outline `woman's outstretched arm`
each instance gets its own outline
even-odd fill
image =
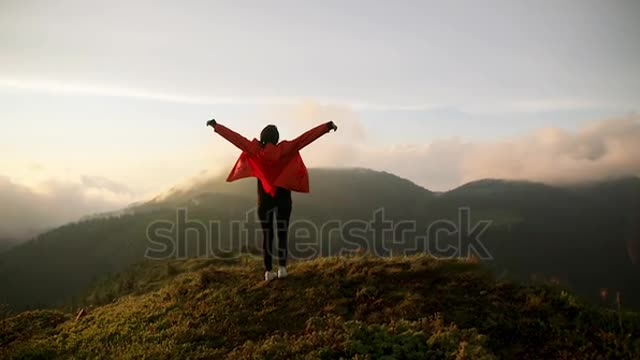
[[[299,151],[319,138],[332,130],[337,131],[337,127],[332,121],[327,123],[322,124],[304,133],[295,139],[290,141],[284,142],[285,152],[295,151]]]
[[[207,121],[207,126],[213,127],[214,131],[241,150],[251,153],[255,153],[256,147],[253,143],[243,136],[224,126],[218,123],[214,119]]]

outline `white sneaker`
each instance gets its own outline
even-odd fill
[[[275,274],[273,271],[266,271],[264,277],[267,282],[274,280],[276,275]]]
[[[287,277],[288,275],[288,271],[287,273],[286,267],[280,266],[277,273],[277,277],[280,279],[283,279]]]

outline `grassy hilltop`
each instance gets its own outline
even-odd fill
[[[76,319],[75,313],[52,310],[40,310],[21,313],[3,320],[0,327],[0,358],[103,358],[196,359],[200,358],[261,359],[295,358],[482,359],[504,358],[535,359],[640,358],[640,314],[600,309],[584,304],[570,293],[547,285],[526,286],[495,278],[480,265],[464,261],[441,261],[426,256],[379,258],[357,256],[349,258],[327,258],[292,264],[290,278],[266,284],[260,280],[260,261],[247,258],[232,260],[195,259],[138,265],[93,289],[84,302],[103,305],[88,307],[85,315]]]

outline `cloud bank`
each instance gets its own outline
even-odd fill
[[[491,143],[477,144],[470,153],[466,155],[462,164],[463,181],[486,177],[535,180],[552,183],[572,183],[616,177],[640,175],[640,116],[630,116],[625,118],[607,120],[594,123],[575,132],[570,132],[556,128],[543,129],[534,133],[515,139]]]
[[[495,178],[536,181],[552,184],[571,184],[627,176],[640,176],[640,116],[636,114],[623,117],[597,121],[574,132],[557,128],[546,128],[517,137],[485,142],[469,142],[455,138],[438,140],[425,144],[402,144],[379,146],[367,138],[365,126],[349,108],[333,107],[329,108],[315,104],[306,104],[291,111],[304,124],[316,123],[323,119],[333,119],[338,125],[344,124],[335,136],[330,136],[325,145],[309,147],[305,154],[311,166],[359,166],[388,171],[407,178],[430,189],[440,191],[447,190],[471,181],[486,178]]]
[[[0,176],[0,241],[7,240],[25,240],[44,230],[75,220],[89,214],[115,210],[127,205],[133,198],[132,192],[125,186],[100,177],[83,176],[79,181],[68,181],[50,180],[34,188],[14,183],[7,177]]]

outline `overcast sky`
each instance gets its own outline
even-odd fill
[[[91,199],[78,212],[107,209],[150,196],[203,171],[227,171],[238,152],[205,129],[204,122],[211,116],[253,138],[267,122],[278,124],[284,137],[292,137],[316,122],[333,120],[343,126],[339,132],[307,152],[309,166],[365,166],[396,173],[430,189],[446,190],[478,177],[508,177],[550,181],[640,172],[632,145],[638,132],[640,93],[640,1],[133,1],[0,0],[0,179],[9,192],[17,188],[50,198],[61,183],[77,187],[77,193]],[[607,149],[626,156],[623,161],[591,159],[592,154],[608,154]],[[503,154],[519,148],[521,157],[503,161],[489,155],[496,149]],[[566,160],[585,155],[588,161],[568,164]],[[524,170],[541,168],[535,174]]]

